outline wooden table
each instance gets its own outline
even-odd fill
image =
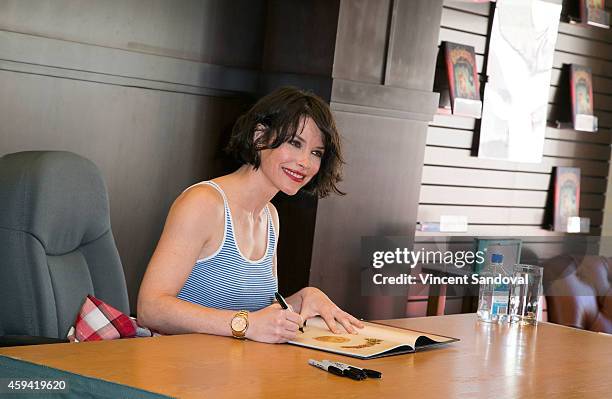
[[[0,349],[1,354],[181,398],[249,398],[253,397],[270,398],[356,397],[371,398],[522,398],[609,398],[612,391],[612,336],[573,329],[548,323],[540,323],[537,327],[525,326],[492,325],[477,322],[474,313],[436,317],[390,320],[385,323],[461,338],[460,342],[418,353],[363,361],[288,345],[272,345],[207,335],[187,335],[75,344],[62,344],[7,348]],[[327,373],[306,364],[309,358],[334,359],[383,371],[383,378],[354,381]]]

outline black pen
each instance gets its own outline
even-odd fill
[[[324,360],[321,362],[325,365],[333,366],[340,369],[344,371],[346,370],[350,370],[356,373],[362,374],[367,377],[372,378],[382,378],[382,372],[370,369],[362,368],[348,364],[343,363],[339,362],[332,362],[328,360]]]
[[[289,307],[286,301],[282,295],[278,292],[274,292],[276,293],[274,294],[276,299],[279,303],[283,309],[289,309]],[[300,332],[304,333],[303,327],[300,326],[299,329]]]
[[[338,368],[334,366],[330,366],[324,365],[324,364],[313,359],[308,359],[308,363],[313,366],[341,377],[345,376],[342,371]]]
[[[343,375],[349,378],[356,380],[362,380],[367,378],[366,373],[359,369],[356,369],[342,363],[338,362],[332,362],[328,360],[322,360],[320,363],[327,367],[333,367],[337,368],[341,370]]]

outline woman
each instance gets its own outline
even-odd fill
[[[364,325],[352,316],[338,308],[324,293],[314,287],[307,287],[287,298],[290,309],[285,311],[273,298],[277,290],[276,265],[276,248],[279,226],[277,210],[269,201],[280,191],[292,196],[301,189],[323,198],[332,191],[341,194],[336,185],[341,179],[340,169],[342,162],[339,135],[329,108],[319,97],[290,87],[284,87],[263,98],[235,123],[228,149],[243,165],[233,173],[190,187],[179,196],[171,208],[161,238],[149,264],[141,286],[138,301],[138,317],[141,324],[164,333],[174,334],[195,332],[232,336],[277,344],[292,340],[305,320],[319,314],[334,333],[342,332],[337,323],[352,334]]]

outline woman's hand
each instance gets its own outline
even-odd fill
[[[284,311],[278,303],[276,303],[258,311],[249,313],[249,326],[246,333],[246,338],[256,341],[268,343],[283,343],[291,340],[295,338],[299,328],[303,323],[300,315],[288,309]]]
[[[313,287],[306,287],[301,292],[302,300],[300,314],[304,321],[320,314],[332,332],[338,334],[343,332],[336,323],[340,323],[348,333],[354,334],[358,333],[355,327],[359,328],[363,328],[364,324],[353,316],[342,310],[330,300],[328,296],[318,289]]]

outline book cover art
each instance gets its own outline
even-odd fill
[[[459,339],[432,334],[369,322],[364,322],[365,326],[363,329],[358,329],[358,334],[335,334],[330,331],[322,318],[317,317],[308,320],[302,334],[298,334],[294,340],[289,342],[291,344],[363,359],[368,359],[414,352],[426,348],[457,341]]]
[[[570,73],[570,85],[572,105],[574,119],[576,114],[593,115],[593,103],[592,78],[591,69],[588,67],[575,64],[571,64]]]
[[[605,28],[609,28],[609,13],[605,9],[605,0],[580,0],[580,19],[583,24],[595,26]]]
[[[584,131],[596,131],[596,118],[593,114],[594,105],[593,104],[593,93],[591,68],[575,64],[571,64],[570,69],[570,89],[572,109],[572,121],[574,129]]]
[[[572,167],[557,167],[555,176],[554,211],[554,231],[567,232],[568,228],[568,217],[579,216],[580,188],[580,169]]]
[[[476,63],[474,48],[470,46],[463,45],[450,42],[445,42],[445,57],[447,73],[450,89],[451,104],[453,104],[455,99],[459,98],[480,101],[478,74]]]

